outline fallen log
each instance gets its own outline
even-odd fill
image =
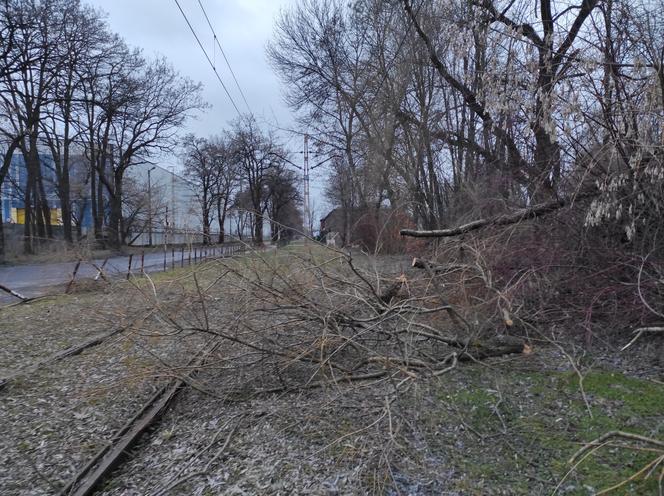
[[[514,224],[527,219],[533,219],[555,211],[579,199],[596,195],[596,193],[589,193],[579,194],[571,198],[563,198],[538,204],[531,207],[519,209],[514,212],[486,219],[481,219],[470,222],[454,228],[435,230],[422,230],[404,229],[400,230],[400,236],[421,237],[451,237],[463,234],[489,226],[497,226]]]
[[[442,342],[451,347],[461,350],[458,357],[460,361],[476,360],[513,354],[528,354],[532,352],[531,347],[520,338],[508,335],[499,335],[484,339],[477,339],[461,338],[454,336],[445,335],[428,326],[421,326],[433,332],[422,331],[413,329],[409,331],[415,334]]]
[[[464,264],[440,264],[430,261],[415,257],[413,260],[411,266],[419,269],[430,270],[437,274],[451,272],[455,271],[472,269],[472,266]]]
[[[502,356],[512,354],[527,354],[531,352],[531,349],[522,339],[507,335],[500,335],[484,340],[479,340],[461,341],[458,345],[465,344],[463,353],[459,356],[459,360],[481,360],[486,358]]]

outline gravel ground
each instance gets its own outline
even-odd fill
[[[374,430],[372,425],[381,415],[382,394],[389,388],[375,384],[370,389],[349,387],[327,391],[317,390],[297,394],[269,395],[239,403],[229,403],[196,391],[188,391],[165,416],[156,430],[135,448],[132,458],[115,473],[102,492],[105,496],[163,494],[192,495],[222,494],[233,495],[320,495],[365,494],[370,484],[379,484],[378,480],[371,482],[374,471],[380,468],[381,456],[388,455],[392,448],[381,439],[382,433]],[[399,491],[391,494],[443,495],[452,496],[459,493],[444,490],[441,482],[446,476],[440,459],[431,458],[415,462],[404,457],[402,466],[412,469],[394,473],[394,482]],[[387,488],[376,490],[390,494]]]
[[[11,382],[0,394],[0,417],[4,420],[0,426],[0,464],[4,469],[0,474],[0,485],[6,495],[51,494],[54,488],[65,482],[113,435],[156,390],[165,380],[155,380],[149,372],[155,367],[155,358],[167,359],[175,355],[186,356],[192,353],[200,343],[166,342],[159,343],[139,337],[122,336],[79,355],[45,367],[30,375]]]
[[[0,377],[7,375],[69,347],[83,342],[95,336],[122,327],[130,325],[134,320],[147,313],[146,305],[124,284],[111,286],[94,286],[103,291],[87,292],[51,297],[28,304],[0,308]]]
[[[352,466],[341,467],[324,451],[324,445],[306,437],[307,429],[302,425],[294,425],[280,416],[284,409],[290,409],[293,400],[272,398],[234,406],[194,392],[188,392],[165,417],[156,431],[136,448],[136,455],[116,473],[102,494],[109,495],[158,494],[170,487],[168,494],[335,494],[334,490],[350,489],[357,472]],[[315,395],[308,400],[316,404]]]
[[[200,380],[203,392],[191,390],[180,396],[154,431],[136,446],[129,461],[114,474],[101,493],[105,496],[136,495],[257,495],[331,495],[366,494],[459,496],[464,493],[451,488],[465,475],[454,470],[444,451],[432,450],[430,437],[443,434],[420,419],[432,414],[441,406],[431,401],[432,393],[441,383],[451,382],[464,388],[464,373],[456,373],[450,378],[417,384],[392,405],[394,416],[412,419],[414,423],[390,440],[389,423],[383,409],[385,399],[393,390],[391,381],[380,380],[365,384],[297,393],[273,394],[238,402],[218,399],[212,396],[225,378],[208,369]],[[512,361],[515,368],[565,370],[565,356],[552,349],[544,349],[525,360],[502,360],[501,366]],[[455,451],[463,450],[466,442],[474,441],[461,419],[445,426],[445,435],[456,439]],[[476,364],[472,368],[482,370],[484,365]]]
[[[0,392],[0,494],[15,495],[53,494],[64,483],[103,445],[168,378],[167,366],[184,364],[203,343],[201,335],[167,337],[157,334],[163,323],[151,313],[142,294],[124,282],[104,292],[84,293],[4,309],[0,333],[1,375],[23,369],[34,362],[99,334],[121,327],[126,330],[79,354],[56,362],[47,363],[35,370],[11,380]],[[170,296],[173,307],[179,307],[178,299],[164,290],[162,303],[167,303]],[[159,371],[167,372],[159,378]]]

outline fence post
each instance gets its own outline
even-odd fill
[[[173,269],[175,269],[175,248],[172,248],[172,252],[171,267]]]
[[[66,288],[65,292],[67,295],[70,291],[73,284],[82,260],[78,260],[73,271],[73,273],[71,279]]]
[[[188,265],[191,266],[191,262],[192,250],[191,252],[192,248],[190,244],[189,248],[188,259]]]
[[[167,248],[165,244],[164,243],[163,260],[163,271],[166,272],[167,268]]]
[[[108,261],[107,257],[103,262],[100,268],[95,266],[96,269],[97,267],[98,273],[95,275],[94,280],[97,281],[101,276],[105,281],[107,280],[103,273],[103,270]]]
[[[143,249],[141,252],[141,274],[145,274],[144,265],[144,257],[145,253]]]
[[[131,272],[131,268],[133,256],[133,254],[131,254],[129,255],[128,264],[128,269],[126,278],[129,280]]]
[[[181,252],[181,268],[185,267],[184,266],[184,251],[185,247],[183,246],[182,245]]]

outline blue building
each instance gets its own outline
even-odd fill
[[[11,223],[20,224],[24,223],[25,206],[24,201],[24,189],[27,179],[27,171],[22,153],[14,153],[9,170],[0,191],[0,199],[2,218],[3,223]],[[51,212],[51,220],[53,225],[61,225],[60,204],[56,191],[56,178],[52,158],[46,155],[41,155],[40,158],[42,175],[47,199]]]

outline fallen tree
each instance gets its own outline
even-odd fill
[[[537,218],[558,210],[572,203],[577,200],[595,195],[596,193],[590,192],[576,195],[574,197],[558,199],[542,203],[529,207],[520,209],[513,212],[486,219],[481,219],[470,222],[454,228],[435,230],[426,230],[400,229],[400,236],[421,237],[451,237],[460,235],[489,226],[503,226],[517,223],[523,220]]]

